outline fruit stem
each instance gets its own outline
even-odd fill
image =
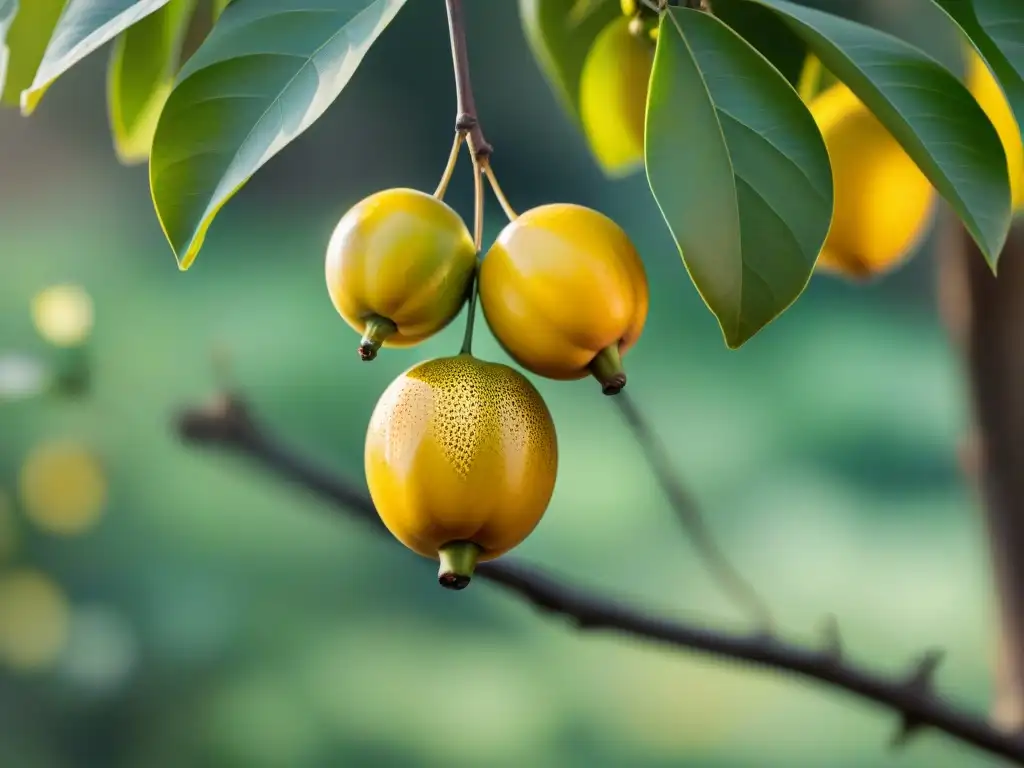
[[[519,216],[514,209],[513,209],[498,182],[495,174],[489,162],[482,163],[483,170],[494,193],[509,221],[513,221]]]
[[[466,135],[464,131],[457,130],[453,142],[448,160],[444,171],[437,188],[434,193],[434,197],[439,200],[443,200],[453,175],[455,169],[462,145],[464,143]]]
[[[390,320],[376,315],[372,315],[366,319],[365,331],[358,348],[359,357],[364,361],[371,361],[375,359],[378,351],[386,339],[398,331],[396,324]]]
[[[438,553],[440,563],[438,575],[439,584],[447,589],[460,590],[468,586],[482,550],[478,545],[468,541],[453,541],[441,547]]]
[[[460,352],[460,354],[471,355],[475,321],[478,290],[478,283],[477,274],[479,270],[479,262],[478,262],[471,277],[468,290],[467,307],[467,319],[463,342]]]
[[[602,384],[602,390],[605,395],[616,395],[626,386],[626,375],[621,360],[618,343],[615,343],[600,351],[592,361],[588,367],[591,373]]]

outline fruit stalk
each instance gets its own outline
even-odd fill
[[[470,582],[481,552],[480,547],[470,541],[455,541],[441,547],[438,553],[440,563],[438,575],[439,584],[447,589],[458,590],[464,589]]]
[[[389,319],[374,315],[366,320],[365,331],[358,348],[360,358],[364,361],[371,361],[375,359],[381,346],[387,338],[398,331],[397,325]]]
[[[443,200],[449,185],[455,169],[460,151],[466,137],[462,131],[457,130],[453,142],[445,169],[433,196],[439,200]]]
[[[592,374],[602,385],[602,390],[605,395],[616,395],[626,386],[626,375],[622,363],[618,345],[617,343],[602,349],[590,364],[589,369]]]
[[[478,275],[479,265],[471,278],[468,292],[467,305],[467,318],[462,347],[459,354],[471,355],[478,295]]]

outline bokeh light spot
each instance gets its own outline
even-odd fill
[[[126,682],[135,668],[138,657],[138,645],[135,633],[125,617],[112,607],[99,605],[76,608],[71,615],[70,634],[62,665],[63,672],[70,680],[93,693],[102,694],[117,690]]]
[[[32,315],[35,326],[42,337],[50,343],[62,347],[76,346],[84,342],[91,332],[93,324],[93,304],[90,296],[84,289],[75,285],[56,285],[43,290],[32,301]]]
[[[42,530],[59,535],[79,535],[97,523],[107,499],[106,478],[98,461],[86,447],[71,441],[54,441],[43,444],[32,451],[22,468],[20,479],[20,491],[26,516]]]
[[[0,574],[0,661],[19,671],[36,671],[52,666],[64,648],[68,637],[69,607],[67,599],[60,587],[46,575],[33,569],[19,569]]]
[[[29,397],[40,393],[47,385],[48,370],[38,359],[24,355],[11,353],[0,357],[0,400],[11,400]]]

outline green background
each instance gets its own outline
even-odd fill
[[[972,767],[998,764],[938,735],[925,733],[899,756],[885,748],[896,721],[890,713],[809,683],[605,635],[581,634],[481,581],[460,594],[438,589],[430,563],[238,459],[182,446],[170,428],[174,413],[216,391],[212,350],[228,350],[233,382],[286,441],[361,484],[362,434],[377,396],[396,375],[416,361],[458,350],[461,321],[416,349],[385,352],[370,366],[356,360],[356,337],[331,308],[323,281],[323,252],[334,224],[346,208],[373,191],[398,185],[433,190],[446,158],[455,108],[442,2],[408,3],[326,116],[264,168],[221,213],[194,268],[180,274],[152,210],[145,169],[116,165],[102,108],[104,51],[57,81],[32,119],[0,113],[0,350],[50,356],[28,314],[32,295],[52,283],[80,282],[96,301],[88,397],[0,402],[0,488],[16,498],[18,473],[29,450],[52,437],[85,440],[108,472],[111,497],[100,525],[76,539],[50,537],[19,518],[21,546],[0,568],[40,567],[63,587],[74,610],[69,643],[53,667],[31,674],[0,668],[0,765],[16,768],[406,766]],[[896,674],[932,645],[949,651],[937,679],[942,692],[980,710],[990,701],[993,610],[981,520],[954,458],[968,419],[960,367],[935,314],[931,240],[913,262],[877,283],[859,288],[819,275],[796,305],[739,351],[730,352],[687,276],[641,174],[616,183],[604,180],[527,52],[512,3],[467,4],[474,86],[499,177],[516,208],[567,200],[595,207],[621,222],[645,258],[652,290],[648,328],[627,360],[631,393],[654,423],[728,553],[768,599],[787,637],[812,644],[827,613],[837,616],[850,654],[859,661]],[[592,381],[562,383],[532,378],[548,401],[559,429],[561,468],[550,512],[515,556],[659,610],[727,629],[748,626],[705,573],[614,409]],[[873,12],[873,21],[955,62],[955,39],[918,3],[831,4]],[[471,183],[463,158],[449,201],[469,218]],[[476,354],[508,362],[480,321]],[[493,199],[488,208],[488,240],[504,220]]]

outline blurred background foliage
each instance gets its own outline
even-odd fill
[[[0,469],[0,766],[15,768],[422,766],[968,767],[993,761],[928,732],[897,757],[885,751],[894,718],[831,691],[703,658],[575,632],[483,583],[456,595],[437,588],[431,564],[234,458],[185,448],[170,429],[174,413],[225,385],[238,386],[287,441],[362,484],[362,436],[375,399],[393,377],[417,360],[457,350],[462,320],[417,349],[388,351],[370,366],[357,361],[355,336],[334,313],[323,285],[322,256],[334,223],[349,206],[375,190],[399,185],[433,190],[448,152],[455,106],[443,2],[409,2],[327,115],[259,173],[213,224],[202,261],[181,275],[152,211],[145,169],[117,166],[105,122],[102,52],[60,79],[32,119],[0,113]],[[995,625],[984,543],[972,493],[959,477],[955,451],[967,422],[964,383],[934,310],[933,236],[912,263],[867,288],[817,276],[801,301],[741,350],[731,353],[691,285],[641,175],[605,181],[530,57],[512,3],[467,3],[474,85],[500,179],[517,209],[559,200],[590,205],[617,219],[637,242],[652,279],[652,306],[646,333],[628,359],[631,393],[654,421],[726,549],[770,601],[782,626],[812,644],[823,616],[834,612],[853,656],[894,672],[930,645],[949,650],[938,680],[943,692],[983,709],[989,701]],[[515,555],[653,607],[730,628],[745,623],[703,571],[614,410],[589,380],[560,384],[532,377],[551,406],[560,435],[561,472],[548,516]],[[957,42],[941,19],[914,0],[821,1],[816,4],[870,20],[959,67]],[[471,213],[471,178],[462,165],[449,199],[465,216]],[[478,325],[477,355],[508,362],[482,323]],[[491,239],[504,219],[491,200],[487,229]],[[65,396],[46,389],[57,375]]]

